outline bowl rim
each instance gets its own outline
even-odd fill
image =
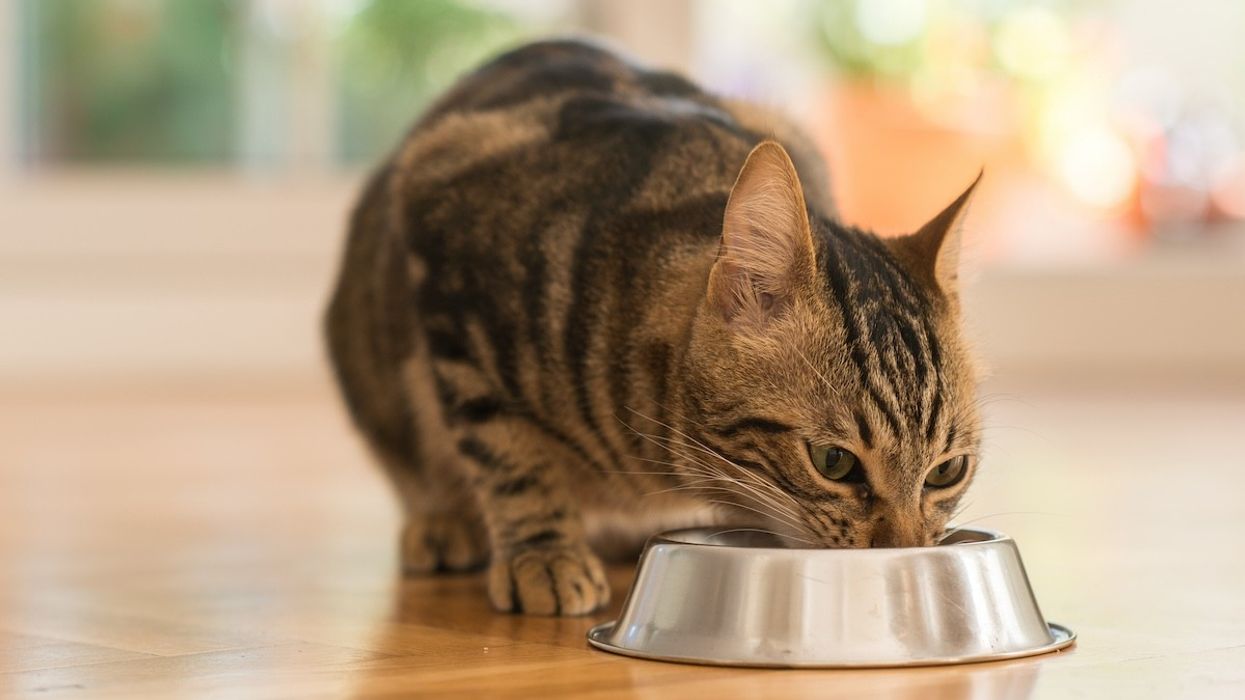
[[[669,545],[720,550],[739,550],[759,552],[778,552],[833,553],[844,556],[875,556],[879,553],[892,556],[901,553],[928,553],[942,551],[942,546],[967,547],[979,547],[1014,541],[1009,535],[989,528],[963,527],[948,528],[946,532],[959,533],[971,533],[980,536],[980,539],[928,546],[881,548],[784,547],[778,546],[743,546],[692,541],[674,538],[681,533],[703,532],[722,529],[714,526],[696,526],[675,529],[661,532],[650,537],[645,546],[645,550],[655,545]]]

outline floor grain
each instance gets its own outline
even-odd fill
[[[590,650],[583,641],[586,629],[614,611],[583,619],[523,618],[491,613],[478,575],[402,581],[393,560],[397,510],[325,386],[277,391],[222,390],[25,392],[0,399],[0,696],[68,698],[201,697],[291,698],[486,697],[873,697],[896,698],[1238,697],[1245,685],[1245,500],[1245,400],[1228,396],[1086,396],[1047,390],[990,397],[987,465],[964,518],[1016,536],[1046,614],[1081,633],[1075,650],[1042,658],[950,668],[846,672],[716,669],[627,659]],[[627,566],[611,570],[617,606],[631,579]]]

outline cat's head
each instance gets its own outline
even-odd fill
[[[727,203],[719,253],[710,274],[688,349],[686,452],[692,476],[731,480],[727,492],[715,492],[744,510],[765,513],[773,528],[823,547],[928,546],[938,540],[975,471],[980,441],[974,364],[961,333],[957,275],[960,226],[973,186],[916,233],[889,240],[808,214],[797,172],[783,147],[768,141],[752,150]]]

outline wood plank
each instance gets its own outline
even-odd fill
[[[5,672],[35,670],[146,658],[151,655],[131,651],[96,645],[69,642],[39,635],[22,634],[0,629],[0,668]]]
[[[89,664],[76,666],[4,673],[3,681],[10,691],[19,694],[38,694],[62,692],[79,692],[88,697],[113,688],[122,687],[128,692],[146,697],[159,697],[174,693],[186,682],[218,676],[280,674],[295,671],[308,671],[377,658],[377,653],[304,643],[291,643],[249,648]]]
[[[1236,432],[1245,421],[1245,399],[1199,398],[1138,402],[1057,395],[1038,413],[1014,404],[992,407],[991,424],[1025,426],[1025,431],[999,432],[967,516],[1016,536],[1046,613],[1082,633],[1078,648],[1065,654],[1003,663],[929,669],[844,672],[722,669],[627,659],[590,649],[583,638],[590,625],[615,615],[630,582],[630,566],[611,567],[614,607],[584,619],[502,616],[490,610],[480,574],[403,580],[393,561],[398,512],[324,384],[289,395],[176,394],[75,396],[72,392],[0,401],[0,558],[0,696],[47,698],[367,698],[436,697],[617,698],[824,697],[1236,697],[1245,681],[1245,560],[1223,556],[1224,543],[1245,536],[1239,493],[1245,482]],[[1142,434],[1181,436],[1175,441],[1138,440]],[[1029,428],[1058,440],[1030,438]]]

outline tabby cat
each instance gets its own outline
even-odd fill
[[[400,494],[406,518],[401,547],[405,570],[417,573],[488,566],[488,592],[498,610],[555,615],[585,614],[607,603],[610,594],[598,552],[674,524],[713,523],[770,530],[797,547],[928,546],[936,541],[974,473],[979,432],[973,363],[960,331],[956,273],[959,228],[972,187],[913,235],[886,239],[836,222],[823,165],[806,139],[781,119],[753,106],[707,94],[683,77],[638,66],[605,49],[577,41],[550,41],[519,47],[464,78],[430,109],[371,180],[354,212],[343,263],[326,321],[331,355],[348,408]]]

